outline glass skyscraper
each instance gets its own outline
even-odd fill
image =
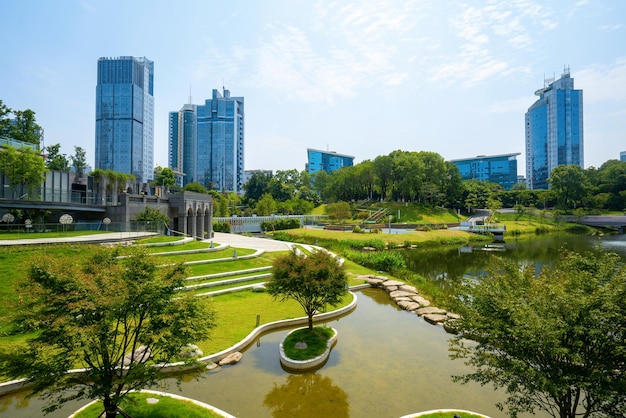
[[[466,180],[473,179],[481,181],[487,181],[499,184],[507,190],[511,189],[518,181],[517,172],[517,162],[516,158],[520,153],[507,154],[490,156],[479,156],[472,158],[453,160],[449,161],[457,166],[461,175],[462,180]]]
[[[565,68],[561,78],[534,92],[539,98],[528,110],[525,116],[526,146],[526,181],[529,189],[548,189],[548,179],[553,169],[559,165],[568,165],[575,164],[583,167],[584,163],[583,118],[583,99],[582,90],[574,90],[574,80],[570,76],[569,68]]]
[[[154,141],[154,98],[153,93],[154,63],[144,57],[140,58],[126,56],[115,58],[99,58],[98,63],[96,94],[96,135],[95,168],[133,174],[138,182],[146,183],[153,179]]]
[[[308,148],[307,151],[308,160],[306,170],[310,174],[322,170],[326,171],[328,173],[335,171],[343,167],[348,167],[353,166],[354,156],[339,154],[335,152],[312,149]]]
[[[182,184],[197,182],[210,189],[227,192],[243,193],[244,175],[244,97],[231,97],[229,90],[224,89],[222,94],[214,88],[211,99],[206,99],[204,105],[186,104],[179,112],[169,112],[169,167],[183,174]]]

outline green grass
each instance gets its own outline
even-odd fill
[[[223,416],[217,414],[210,410],[201,407],[189,401],[175,399],[171,397],[145,393],[130,393],[121,403],[121,408],[128,414],[134,418],[218,418]],[[76,418],[97,418],[103,411],[102,402],[96,402],[77,415]],[[158,399],[158,403],[154,404],[147,403],[147,398],[153,398]]]
[[[175,236],[168,236],[160,235],[158,236],[157,236],[146,238],[136,240],[137,245],[138,244],[146,244],[165,243],[169,243],[183,240],[183,237]]]
[[[299,329],[289,334],[283,343],[283,349],[286,356],[290,359],[300,361],[312,359],[321,355],[326,351],[328,340],[334,335],[332,328],[318,326],[310,330],[306,328]],[[306,344],[306,348],[300,349],[295,347],[297,343],[302,343]]]
[[[62,238],[79,236],[103,234],[110,232],[108,231],[81,230],[75,231],[74,230],[68,231],[64,231],[36,232],[28,233],[24,231],[14,231],[0,230],[0,240],[14,240],[29,239],[52,238]]]

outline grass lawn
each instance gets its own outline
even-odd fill
[[[312,359],[321,355],[326,351],[328,345],[328,341],[334,334],[332,328],[317,326],[310,330],[306,328],[299,329],[289,334],[283,343],[283,349],[286,356],[292,360],[300,361]],[[296,348],[297,343],[303,343],[307,346],[303,348]]]
[[[24,231],[16,232],[12,231],[0,230],[0,240],[12,240],[29,239],[52,238],[62,238],[79,236],[103,234],[110,232],[108,231],[80,230],[76,231],[64,231],[36,232],[28,233]]]
[[[260,325],[280,320],[297,318],[305,316],[303,308],[296,302],[292,300],[281,302],[275,300],[268,293],[250,291],[252,290],[226,294],[211,298],[212,302],[207,299],[207,303],[212,303],[216,313],[216,327],[212,330],[210,339],[197,344],[203,352],[207,355],[221,351],[237,343],[247,336],[256,326],[257,315],[260,315]],[[337,308],[348,305],[352,300],[352,296],[348,294]],[[334,309],[329,306],[329,310]]]
[[[189,401],[148,393],[130,393],[121,403],[121,409],[134,418],[218,418],[223,416],[212,411],[195,404]],[[103,407],[102,402],[97,402],[74,416],[77,418],[97,418],[103,411]],[[147,402],[148,398],[158,399],[158,403],[151,404]]]
[[[359,233],[313,229],[302,229],[285,230],[279,232],[286,234],[296,242],[302,242],[314,244],[316,239],[322,241],[333,241],[338,242],[347,240],[356,241],[367,241],[378,240],[388,244],[393,247],[400,245],[444,245],[457,244],[462,245],[469,242],[486,242],[491,241],[491,238],[463,231],[453,230],[409,231],[407,233],[397,234],[380,233],[376,234],[372,233]]]

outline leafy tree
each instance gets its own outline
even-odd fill
[[[151,185],[156,186],[162,186],[167,188],[172,187],[176,185],[176,180],[174,171],[169,167],[163,168],[158,166],[154,169],[155,175],[155,179],[151,183]]]
[[[276,212],[277,205],[275,200],[269,193],[265,193],[259,200],[255,208],[257,215],[262,216],[268,216]]]
[[[342,221],[351,217],[351,212],[350,205],[346,202],[341,201],[336,203],[329,204],[325,207],[325,211],[328,215],[330,219]]]
[[[136,217],[136,221],[143,222],[163,222],[166,226],[169,222],[169,217],[157,209],[149,206],[146,206],[142,211],[138,213]]]
[[[78,146],[74,146],[74,155],[70,156],[71,163],[75,170],[78,176],[82,176],[82,175],[87,167],[86,155],[86,151],[82,147]]]
[[[337,306],[342,300],[343,295],[347,292],[347,277],[343,266],[331,255],[323,251],[318,251],[307,256],[293,252],[274,261],[272,271],[272,275],[267,284],[268,293],[282,301],[293,299],[301,305],[308,317],[308,329],[313,331],[313,316],[318,312],[325,310],[326,305]]]
[[[48,402],[45,412],[53,411],[66,401],[80,399],[102,399],[107,418],[116,417],[120,402],[129,391],[157,385],[161,370],[168,363],[180,357],[180,353],[187,345],[208,338],[210,328],[214,326],[214,313],[207,303],[193,296],[177,294],[176,289],[184,285],[184,270],[182,266],[158,269],[154,258],[138,251],[125,259],[119,259],[115,250],[103,249],[87,260],[70,262],[50,256],[42,256],[34,260],[22,293],[23,301],[16,307],[22,320],[38,326],[38,331],[26,348],[3,349],[0,361],[3,372],[12,377],[24,376],[33,383],[34,393],[42,393]],[[85,368],[85,373],[66,373],[78,367]],[[194,360],[186,358],[187,364],[194,364]]]
[[[250,202],[257,202],[264,194],[268,193],[268,186],[269,182],[272,177],[271,173],[259,172],[255,172],[250,178],[243,186],[245,193],[245,198]]]
[[[183,190],[188,191],[206,194],[208,194],[208,191],[201,183],[197,182],[192,182],[184,186]]]
[[[45,151],[47,152],[46,167],[50,170],[68,171],[70,166],[69,161],[65,154],[60,153],[60,144],[57,143],[49,146],[45,147]]]
[[[39,146],[42,137],[43,129],[36,123],[35,116],[35,112],[29,109],[23,111],[10,109],[0,99],[0,136],[7,137]]]
[[[45,164],[43,158],[35,151],[29,147],[22,147],[19,150],[11,147],[0,148],[0,170],[7,178],[11,186],[19,186],[18,192],[20,196],[29,193],[38,193],[36,189],[40,187],[43,181],[46,170]]]
[[[505,405],[512,417],[521,412],[544,411],[553,417],[566,418],[595,416],[604,417],[623,416],[626,399],[626,308],[623,302],[626,295],[626,268],[615,253],[593,253],[579,254],[563,250],[558,263],[551,268],[544,267],[538,275],[533,265],[521,267],[513,262],[503,262],[498,271],[467,284],[459,299],[457,309],[462,318],[454,323],[458,334],[451,344],[452,357],[463,359],[476,370],[456,379],[464,382],[473,381],[505,388],[508,395]]]
[[[551,189],[556,194],[558,203],[561,208],[575,208],[577,204],[583,201],[589,193],[591,185],[586,177],[584,170],[579,165],[559,165],[553,169],[548,180]]]

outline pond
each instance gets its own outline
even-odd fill
[[[288,330],[283,330],[263,335],[244,352],[243,360],[237,365],[227,366],[216,372],[203,374],[199,380],[187,375],[178,390],[173,379],[165,380],[161,389],[209,403],[240,418],[287,417],[398,417],[410,413],[439,408],[455,408],[471,410],[495,417],[502,416],[494,404],[504,398],[503,393],[475,384],[463,385],[452,382],[450,376],[468,371],[462,362],[449,360],[447,348],[450,336],[440,327],[431,325],[415,315],[399,309],[382,290],[368,289],[356,292],[359,306],[352,313],[328,324],[339,331],[339,339],[326,365],[316,372],[297,374],[286,373],[279,364],[278,345]],[[579,245],[578,250],[591,249],[597,244],[626,256],[626,242],[623,235],[599,240],[590,237],[542,238],[534,241],[507,243],[507,251],[500,252],[518,260],[548,263],[552,258],[544,254],[556,253],[561,244]],[[449,285],[463,275],[481,272],[487,251],[473,251],[469,253],[456,249],[437,255],[421,255],[432,265],[434,277],[442,275],[447,278],[441,282]],[[43,403],[40,399],[25,400],[22,393],[0,398],[0,414],[12,417],[40,416]],[[48,416],[55,418],[67,416],[85,402],[71,404]],[[458,260],[467,267],[466,271],[458,267],[447,270],[441,266]]]

